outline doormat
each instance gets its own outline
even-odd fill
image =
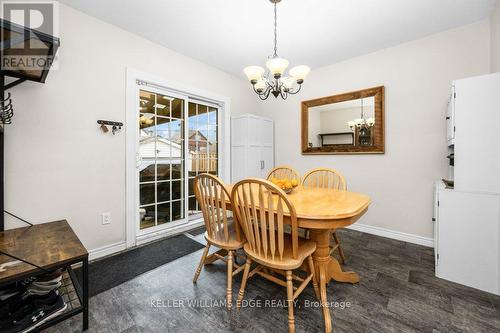
[[[126,251],[122,253],[99,260],[93,262],[89,264],[89,297],[96,295],[132,279],[139,275],[203,248],[203,245],[182,234]],[[74,270],[81,286],[82,283],[82,272],[81,267]]]

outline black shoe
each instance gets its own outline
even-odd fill
[[[4,304],[8,302],[9,302],[10,298],[24,291],[25,291],[25,287],[19,285],[15,283],[12,283],[0,289],[0,308]]]
[[[15,312],[12,316],[12,320],[1,327],[1,332],[6,333],[23,333],[28,332],[39,326],[50,319],[54,318],[65,310],[67,306],[64,302],[61,296],[52,291],[44,297],[38,297],[32,298],[32,301],[25,306]]]
[[[26,307],[30,307],[32,302],[36,299],[42,300],[47,299],[52,299],[56,296],[53,295],[54,292],[58,296],[58,291],[57,290],[49,292],[45,295],[32,295],[25,293],[21,293],[11,298],[6,302],[0,306],[0,327],[13,318],[17,317],[16,313],[24,312]]]

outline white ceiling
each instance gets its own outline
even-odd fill
[[[278,5],[278,54],[289,60],[291,65],[306,64],[315,68],[392,46],[421,37],[470,23],[486,18],[495,4],[495,0],[283,0]],[[243,77],[242,68],[248,65],[264,65],[267,56],[273,52],[273,5],[267,0],[61,0],[61,2],[190,57],[194,58],[230,73]]]

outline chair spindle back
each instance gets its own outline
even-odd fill
[[[276,178],[280,179],[287,178],[291,180],[295,178],[298,182],[300,180],[300,176],[298,172],[296,170],[289,166],[279,166],[274,168],[268,173],[268,174],[266,178],[267,180],[271,180],[271,178]]]
[[[346,191],[347,189],[345,179],[343,175],[338,171],[334,169],[324,168],[318,168],[312,170],[305,174],[302,180],[302,186],[312,187],[325,188],[333,189],[341,191]]]
[[[226,202],[230,197],[230,195],[222,181],[218,177],[205,173],[197,176],[194,181],[194,189],[196,198],[200,206],[209,238],[222,240],[227,242],[229,239],[228,218],[228,214],[226,206]]]
[[[292,247],[292,254],[293,258],[297,258],[298,245],[298,236],[297,215],[294,207],[282,190],[272,183],[266,180],[258,179],[245,179],[234,185],[231,195],[231,202],[239,224],[242,229],[248,243],[254,253],[266,259],[283,259],[283,254],[288,247]],[[285,221],[289,221],[291,228],[291,244],[285,244],[286,241],[290,242],[290,238],[285,236],[284,226]]]

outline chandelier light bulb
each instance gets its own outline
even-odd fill
[[[266,66],[269,70],[270,71],[274,78],[280,78],[288,66],[289,65],[289,61],[283,58],[275,57],[270,59],[266,62]]]
[[[310,67],[309,67],[305,65],[298,65],[300,66],[296,66],[290,69],[289,74],[300,84],[304,81],[306,76],[308,75],[310,71]]]
[[[366,121],[367,125],[371,127],[372,126],[374,126],[375,122],[375,118],[373,117],[369,117],[371,118],[367,118]]]
[[[259,66],[249,66],[243,69],[244,72],[250,82],[254,83],[261,79],[265,72],[264,68],[263,68]]]
[[[354,120],[355,124],[357,127],[361,127],[363,125],[364,121],[364,119],[360,118],[358,118]]]
[[[266,86],[266,82],[261,78],[260,78],[256,81],[255,85],[255,89],[257,92],[261,92],[265,90]]]
[[[294,85],[295,79],[293,77],[289,77],[289,76],[282,79],[283,85],[285,88],[285,89],[289,90],[293,88],[293,83]]]

